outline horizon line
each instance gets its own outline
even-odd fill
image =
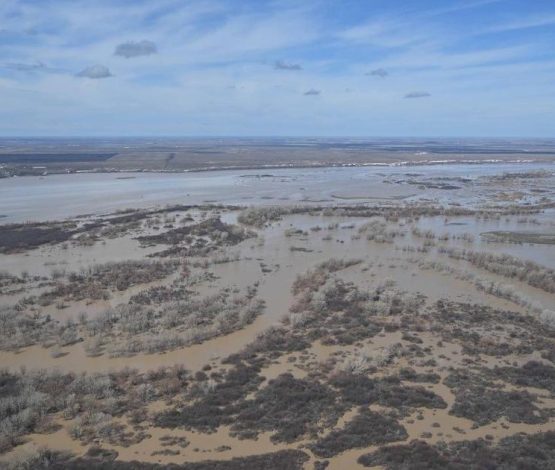
[[[395,136],[365,135],[330,135],[326,136],[322,135],[28,135],[0,135],[0,140],[11,139],[119,139],[470,139],[513,140],[555,140],[555,136],[475,136],[471,135],[461,136],[436,136],[432,135],[422,136],[400,135]]]

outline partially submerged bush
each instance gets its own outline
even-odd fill
[[[521,373],[520,371],[495,369],[491,371],[486,370],[481,373],[472,373],[462,369],[454,369],[443,382],[452,389],[455,395],[455,402],[449,411],[452,415],[469,419],[473,421],[480,426],[494,422],[503,417],[513,423],[539,424],[547,422],[551,412],[538,406],[537,397],[526,390],[513,390],[505,391],[493,381],[501,376],[518,377]],[[534,372],[530,371],[527,375],[530,380],[534,376]]]
[[[359,234],[366,234],[367,240],[382,243],[393,243],[394,239],[398,237],[404,236],[404,232],[400,230],[396,229],[389,228],[388,224],[380,220],[373,220],[361,226],[358,230]]]
[[[340,392],[340,396],[347,404],[354,405],[368,405],[376,403],[382,406],[394,408],[399,410],[419,407],[444,409],[448,406],[442,398],[431,391],[419,386],[410,387],[401,385],[398,377],[386,377],[382,379],[374,379],[364,375],[357,375],[344,372],[340,372],[331,378],[330,384]]]
[[[245,225],[261,228],[269,222],[280,220],[287,211],[284,207],[260,207],[254,208],[254,207],[243,210],[238,217],[238,222]]]
[[[524,282],[532,286],[550,293],[555,293],[555,270],[554,270],[531,261],[522,260],[513,256],[505,254],[497,254],[450,248],[440,248],[439,251],[454,259],[463,259],[478,267],[499,275]]]
[[[69,274],[67,283],[59,283],[56,288],[39,296],[39,302],[48,304],[57,298],[76,300],[91,299],[95,300],[108,298],[111,291],[122,291],[136,285],[146,283],[165,278],[174,272],[180,267],[181,263],[176,260],[166,262],[154,261],[129,261],[117,262],[94,265],[87,269]]]
[[[358,459],[358,463],[366,467],[382,466],[387,470],[419,470],[423,469],[438,470],[448,469],[457,470],[465,470],[470,468],[481,469],[501,469],[512,470],[533,469],[544,469],[555,468],[555,432],[549,431],[530,435],[519,434],[501,439],[495,446],[482,439],[471,441],[454,442],[449,444],[441,443],[431,445],[423,441],[415,440],[406,444],[383,447],[372,453],[363,455]]]
[[[270,453],[233,458],[229,460],[208,460],[188,463],[164,465],[155,463],[134,461],[114,460],[113,452],[104,460],[97,455],[86,455],[82,457],[75,457],[71,455],[47,450],[43,450],[31,455],[17,464],[8,464],[7,470],[64,470],[68,469],[77,470],[163,470],[169,468],[173,470],[238,470],[253,469],[276,470],[302,470],[309,457],[304,451],[291,449],[278,451]]]
[[[319,457],[330,458],[346,450],[356,448],[360,448],[392,442],[405,440],[408,436],[406,429],[394,419],[376,412],[370,411],[365,409],[361,409],[360,413],[356,416],[341,429],[332,431],[329,434],[310,445],[310,449]]]
[[[276,431],[270,438],[275,442],[292,442],[321,426],[325,428],[326,423],[335,422],[337,418],[335,410],[335,394],[326,386],[316,381],[295,378],[289,373],[279,376],[258,392],[253,399],[246,402],[237,416],[232,427],[232,431],[247,436],[253,436],[262,431]]]

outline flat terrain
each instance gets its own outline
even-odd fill
[[[165,468],[201,469],[514,468],[547,469],[555,467],[555,179],[552,163],[433,166],[397,169],[339,168],[308,172],[293,170],[215,172],[203,177],[164,180],[165,175],[79,175],[1,179],[4,219],[0,229],[0,466],[8,468],[79,468],[150,469]],[[56,187],[63,177],[58,203],[39,205]],[[152,176],[152,193],[143,188]]]
[[[299,138],[128,138],[64,139],[60,138],[40,139],[15,139],[2,138],[0,142],[0,175],[36,175],[82,171],[109,172],[132,171],[158,171],[173,172],[233,169],[348,166],[375,165],[414,165],[462,162],[482,163],[489,162],[552,162],[555,155],[553,140],[449,139],[421,139]]]

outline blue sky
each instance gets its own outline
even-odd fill
[[[106,135],[243,136],[296,135],[322,136],[466,136],[555,137],[555,0],[546,0],[210,0],[0,0],[0,136],[85,136]]]

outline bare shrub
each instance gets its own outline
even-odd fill
[[[261,228],[269,222],[280,220],[287,211],[285,208],[279,207],[261,207],[257,208],[248,208],[241,212],[238,217],[238,222],[245,225]]]
[[[388,224],[382,221],[378,220],[373,220],[361,226],[358,230],[359,234],[366,234],[367,240],[374,241],[380,243],[393,243],[394,239],[398,237],[404,236],[404,232],[400,230],[396,229],[392,229],[388,228]]]
[[[524,260],[505,254],[496,254],[451,248],[439,248],[439,252],[444,254],[454,259],[467,261],[477,267],[502,276],[524,282],[532,286],[550,293],[555,293],[555,270],[546,267],[533,262]]]

